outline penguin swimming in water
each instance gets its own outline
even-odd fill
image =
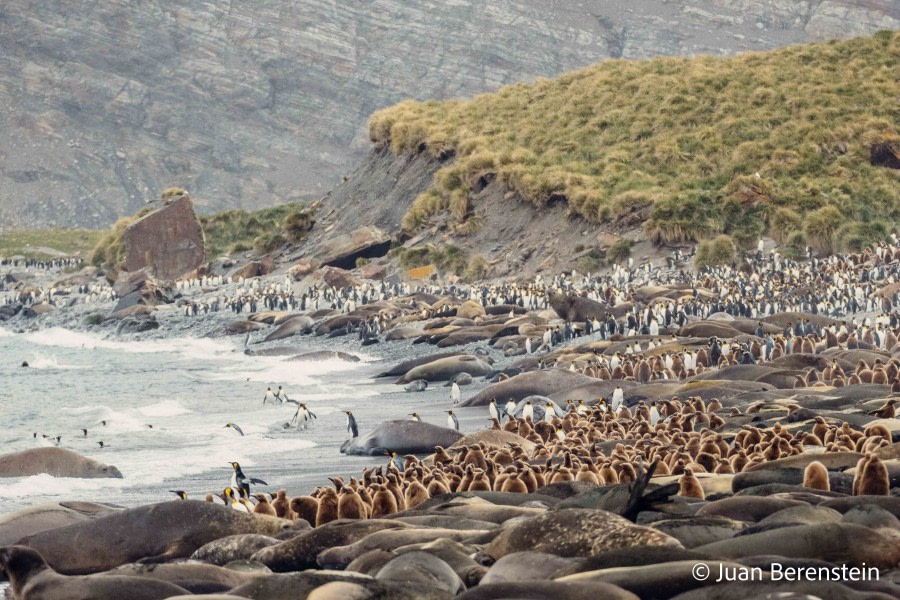
[[[243,489],[249,496],[250,484],[270,485],[268,483],[260,479],[252,478],[247,477],[243,472],[238,462],[228,463],[233,467],[233,471],[231,481],[231,487],[238,490]]]
[[[243,438],[244,434],[242,430],[239,426],[232,422],[228,422],[223,428],[232,428],[236,431],[237,431]]]
[[[447,420],[448,428],[455,429],[453,430],[459,431],[459,423],[458,419],[454,414],[452,410],[445,411],[448,415]]]
[[[347,431],[351,433],[353,438],[358,437],[358,427],[354,416],[351,411],[344,411],[347,416]]]

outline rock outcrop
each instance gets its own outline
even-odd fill
[[[256,208],[284,200],[318,197],[352,168],[368,149],[366,123],[372,111],[408,97],[420,99],[469,96],[515,82],[554,75],[610,57],[643,58],[658,55],[727,54],[900,27],[897,0],[681,0],[586,0],[578,3],[507,0],[465,2],[373,0],[226,3],[164,0],[148,6],[135,0],[71,0],[63,12],[54,0],[4,0],[0,14],[0,107],[0,219],[0,225],[104,226],[135,211],[167,185],[180,185],[209,202],[200,209]]]
[[[125,269],[131,273],[148,268],[158,279],[175,280],[199,268],[206,261],[205,242],[203,230],[189,197],[184,194],[142,217],[126,228],[124,236],[126,254]]]
[[[345,269],[355,269],[357,259],[361,258],[366,259],[384,256],[390,248],[392,237],[377,227],[368,226],[354,230],[348,235],[342,235],[329,240],[321,260],[322,266],[330,266]]]

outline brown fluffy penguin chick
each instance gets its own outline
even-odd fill
[[[338,507],[338,501],[337,492],[331,487],[323,489],[322,495],[318,498],[318,506],[315,518],[315,526],[318,527],[328,523],[337,519]]]
[[[289,502],[286,497],[286,489],[281,489],[276,492],[276,496],[272,503],[273,508],[277,517],[292,520],[295,518]]]
[[[491,486],[489,481],[486,476],[484,471],[480,469],[476,469],[474,477],[468,488],[468,491],[491,491]]]
[[[338,499],[337,514],[339,519],[365,519],[368,513],[366,505],[356,491],[348,487],[343,487]]]
[[[274,508],[268,499],[267,495],[263,493],[256,493],[253,495],[257,498],[257,503],[254,507],[254,513],[272,516],[277,516]]]
[[[820,461],[812,461],[806,468],[804,472],[803,487],[826,491],[830,491],[830,484],[829,475],[826,467]]]
[[[407,509],[413,508],[425,501],[429,499],[430,495],[426,487],[416,479],[413,479],[409,484],[405,492],[405,500]]]
[[[377,518],[398,512],[397,502],[394,494],[383,485],[379,485],[373,497],[373,501],[372,518]]]
[[[867,461],[862,471],[862,476],[858,488],[858,495],[890,495],[890,482],[888,470],[885,464],[870,452],[867,456]]]
[[[500,491],[504,492],[521,493],[527,493],[528,489],[525,483],[519,478],[518,473],[514,473],[504,480]]]
[[[684,473],[679,479],[679,496],[695,498],[702,500],[705,500],[705,494],[699,481],[693,474],[692,470],[689,468],[685,468]]]
[[[426,490],[430,497],[448,493],[451,492],[444,481],[432,476],[426,480],[428,484]]]
[[[306,495],[293,498],[290,502],[290,508],[294,516],[294,519],[299,518],[307,521],[310,525],[314,526],[318,509],[318,500],[311,496]]]
[[[215,502],[215,498],[214,497],[211,493],[207,493],[205,499],[206,502],[210,502],[213,503]]]

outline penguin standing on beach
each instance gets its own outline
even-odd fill
[[[459,386],[456,382],[453,382],[451,386],[450,397],[454,404],[460,403],[461,396],[461,392]]]
[[[447,420],[447,424],[448,428],[455,429],[453,430],[459,431],[459,423],[458,419],[454,414],[452,410],[445,411],[448,415]]]
[[[351,433],[353,438],[358,437],[358,427],[354,416],[351,411],[344,411],[347,416],[347,431]]]
[[[233,471],[231,479],[231,488],[234,490],[238,490],[243,489],[249,497],[250,484],[269,485],[265,480],[247,477],[243,472],[238,462],[228,463],[233,467]]]

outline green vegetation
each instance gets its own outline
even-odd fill
[[[767,53],[749,53],[735,57],[662,58],[646,61],[612,60],[553,79],[515,85],[470,100],[405,102],[375,113],[370,121],[370,138],[398,154],[426,149],[432,156],[455,155],[455,161],[437,172],[431,188],[417,197],[401,223],[408,232],[418,229],[437,213],[448,211],[461,227],[473,214],[471,191],[490,172],[538,208],[564,200],[570,212],[592,222],[602,222],[641,208],[653,207],[645,228],[654,242],[699,241],[726,232],[742,247],[751,246],[766,230],[782,241],[802,229],[808,243],[820,249],[844,249],[840,244],[857,244],[875,232],[874,221],[893,224],[900,215],[900,187],[896,170],[869,165],[872,144],[900,145],[896,104],[899,93],[900,32],[884,31],[867,38],[790,47]],[[835,230],[830,206],[849,224],[841,233]],[[800,224],[807,214],[815,224]]]
[[[628,259],[631,255],[632,248],[635,244],[635,241],[627,238],[621,238],[606,250],[606,260],[608,264],[620,263]]]
[[[54,254],[41,250],[45,248],[59,251],[69,255],[75,255],[88,256],[93,248],[104,233],[102,230],[53,228],[26,230],[12,230],[0,232],[0,256],[13,256],[20,255],[29,258],[45,259],[53,258]]]
[[[150,212],[151,207],[145,207],[131,217],[123,217],[117,220],[110,230],[97,242],[90,256],[89,261],[92,265],[106,269],[119,268],[123,265],[125,260],[124,233],[126,228],[139,218]]]
[[[735,260],[736,254],[736,248],[732,239],[727,235],[718,235],[714,240],[704,240],[698,246],[696,255],[694,261],[697,268],[722,266],[731,264]]]
[[[200,218],[206,237],[207,254],[210,258],[225,254],[243,252],[252,249],[259,254],[265,254],[276,250],[288,242],[296,244],[304,238],[314,223],[314,210],[301,202],[296,202],[251,212],[240,210],[231,210]]]
[[[429,265],[434,265],[444,274],[454,274],[470,282],[484,279],[488,274],[489,266],[486,260],[480,255],[467,256],[465,252],[453,244],[445,244],[439,245],[427,244],[427,245],[408,248],[399,247],[391,250],[389,254],[397,259],[400,267],[406,270]]]

